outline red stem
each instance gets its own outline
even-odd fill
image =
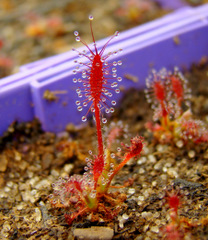
[[[103,159],[104,152],[103,147],[103,143],[102,134],[101,125],[100,112],[100,108],[96,105],[98,104],[94,103],[95,115],[96,127],[97,131],[97,135],[98,149],[98,156],[102,156],[102,161]]]
[[[118,172],[131,158],[135,156],[136,155],[134,155],[130,153],[126,153],[124,157],[124,160],[114,169],[113,173],[109,178],[109,182],[110,184],[113,178]]]

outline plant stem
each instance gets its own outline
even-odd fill
[[[96,124],[97,134],[98,150],[98,156],[100,156],[101,157],[102,155],[102,160],[104,161],[103,157],[104,153],[103,144],[102,134],[101,125],[100,113],[100,109],[95,102],[94,106],[95,110],[95,118]]]

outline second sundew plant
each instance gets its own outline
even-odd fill
[[[174,72],[168,72],[165,68],[158,72],[153,71],[151,75],[147,78],[146,82],[147,88],[145,91],[148,102],[152,104],[151,105],[153,110],[153,119],[154,123],[147,123],[146,125],[148,129],[152,132],[155,139],[162,143],[172,143],[177,141],[182,140],[184,144],[190,141],[195,143],[199,143],[208,142],[208,131],[206,126],[203,121],[194,119],[190,106],[191,92],[187,85],[187,81],[179,70],[175,68]]]
[[[77,108],[80,112],[86,107],[86,113],[82,117],[83,122],[87,121],[87,116],[91,110],[95,120],[97,136],[97,151],[94,155],[91,150],[90,153],[91,157],[86,159],[87,164],[84,175],[74,175],[64,179],[60,179],[55,183],[53,185],[54,192],[49,197],[50,201],[54,207],[58,207],[67,208],[69,212],[65,216],[67,223],[71,224],[74,219],[81,215],[89,213],[97,213],[101,212],[103,217],[110,219],[112,219],[117,212],[113,211],[112,209],[117,207],[124,199],[115,198],[115,196],[110,193],[111,183],[113,178],[124,165],[132,158],[139,155],[143,148],[143,137],[137,136],[130,140],[130,145],[122,144],[124,153],[120,163],[115,165],[115,159],[112,158],[111,152],[108,148],[111,144],[104,143],[103,139],[102,126],[107,120],[102,116],[106,113],[111,113],[115,110],[112,106],[116,104],[115,100],[111,100],[114,93],[119,93],[118,82],[122,81],[121,77],[117,77],[116,70],[116,65],[121,65],[121,61],[110,63],[106,60],[113,54],[117,53],[118,51],[105,55],[105,51],[108,44],[115,37],[119,35],[117,31],[98,52],[92,29],[92,23],[93,17],[89,16],[92,37],[94,45],[94,51],[80,38],[78,31],[74,33],[76,37],[76,41],[80,42],[85,45],[89,53],[83,52],[82,53],[78,52],[79,56],[84,57],[88,60],[88,63],[79,62],[79,65],[86,67],[82,72],[82,78],[73,78],[74,82],[82,85],[77,88],[76,91],[80,100],[76,101]],[[109,205],[114,205],[110,207]]]

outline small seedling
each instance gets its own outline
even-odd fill
[[[168,72],[165,68],[159,72],[153,71],[151,75],[147,78],[146,82],[147,88],[145,91],[148,102],[150,103],[154,112],[153,116],[153,120],[156,124],[151,123],[147,123],[147,127],[153,134],[156,140],[163,143],[177,142],[179,140],[183,140],[184,144],[190,141],[197,143],[207,142],[208,138],[208,131],[205,125],[202,121],[196,120],[193,117],[190,106],[191,91],[187,86],[187,81],[179,70],[177,69],[173,72]]]
[[[181,207],[182,202],[180,193],[172,189],[172,191],[166,193],[167,195],[166,199],[169,209],[170,222],[163,228],[162,227],[161,231],[163,234],[163,239],[172,240],[181,240],[185,239],[185,235],[187,236],[189,235],[190,236],[188,233],[189,228],[194,227],[197,225],[192,223],[191,223],[189,219],[182,217],[180,217],[178,212],[180,205]],[[190,239],[192,238],[187,238]]]
[[[115,164],[115,159],[113,159],[109,148],[115,136],[109,136],[106,146],[104,145],[102,129],[102,123],[105,124],[108,120],[102,115],[105,113],[110,113],[114,112],[115,100],[110,100],[114,93],[119,93],[118,83],[123,79],[116,74],[116,66],[121,65],[121,61],[115,61],[112,63],[108,63],[107,60],[112,54],[118,53],[118,51],[105,55],[104,53],[109,42],[113,40],[118,35],[118,31],[110,38],[102,48],[98,51],[92,29],[92,23],[93,17],[89,16],[90,26],[94,47],[94,51],[81,39],[77,31],[74,33],[76,37],[76,41],[83,43],[89,52],[78,52],[79,56],[86,58],[90,63],[78,62],[81,67],[86,66],[82,71],[82,78],[74,78],[72,82],[83,85],[77,87],[76,91],[80,100],[76,101],[77,108],[80,112],[85,108],[86,112],[82,117],[82,121],[86,123],[89,112],[92,112],[95,120],[97,136],[97,153],[95,154],[90,150],[90,158],[86,159],[87,165],[83,176],[78,175],[74,175],[64,179],[60,179],[53,185],[54,193],[49,196],[50,201],[54,207],[58,207],[67,208],[71,213],[65,215],[66,220],[70,225],[74,219],[81,215],[88,213],[97,214],[102,214],[102,218],[108,220],[117,215],[119,206],[126,198],[122,195],[110,193],[111,183],[114,177],[118,172],[128,161],[134,157],[139,156],[143,148],[143,138],[139,136],[132,138],[129,145],[122,145],[124,154],[119,164]],[[75,74],[81,70],[75,70]]]

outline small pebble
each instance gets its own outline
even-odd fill
[[[40,190],[44,188],[47,188],[51,186],[51,182],[47,179],[44,179],[42,180],[38,183],[36,184],[35,188]]]
[[[113,238],[114,234],[114,230],[108,227],[92,227],[90,228],[76,228],[73,233],[75,238],[78,240],[111,240]]]
[[[144,201],[145,199],[145,197],[143,196],[139,196],[138,199],[140,201]]]
[[[150,154],[148,157],[149,161],[152,163],[156,163],[156,157],[154,155]]]
[[[68,174],[70,174],[72,170],[74,167],[74,165],[72,164],[65,164],[64,167],[64,171]]]
[[[133,194],[135,193],[135,188],[129,188],[128,190],[128,194],[132,195]]]
[[[57,170],[53,169],[51,171],[51,175],[55,176],[53,177],[58,177],[59,176],[59,172]]]
[[[188,153],[189,158],[194,158],[196,153],[195,152],[194,150],[190,150]]]
[[[150,230],[155,233],[159,233],[159,228],[157,226],[153,226],[153,228],[152,226]]]
[[[8,160],[6,156],[2,154],[1,156],[0,154],[0,172],[5,172],[7,168]]]
[[[36,222],[40,222],[42,218],[41,212],[39,208],[35,208],[35,220]]]
[[[140,168],[139,170],[139,174],[141,174],[145,173],[145,172],[144,168]]]
[[[184,144],[182,140],[180,140],[176,142],[176,146],[179,148],[181,148],[185,145]]]
[[[14,157],[15,161],[20,161],[22,158],[21,154],[17,151],[14,151],[15,155]]]
[[[150,212],[142,212],[141,215],[142,217],[148,220],[149,219],[152,217],[152,213]]]
[[[147,158],[143,156],[143,157],[140,158],[137,162],[138,165],[141,165],[146,162]]]
[[[124,223],[128,221],[129,217],[125,212],[122,216],[118,216],[119,226],[121,228],[125,227],[124,226]]]

